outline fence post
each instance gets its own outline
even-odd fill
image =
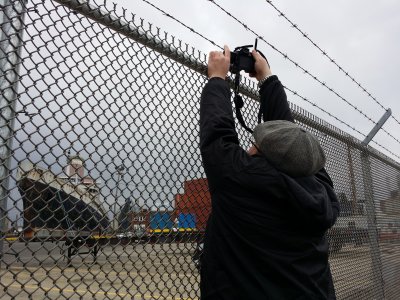
[[[0,32],[0,108],[1,112],[0,117],[0,157],[1,161],[0,166],[0,263],[3,256],[4,240],[7,229],[7,201],[9,194],[9,179],[11,171],[10,168],[12,152],[12,138],[14,135],[14,121],[16,113],[15,111],[16,103],[18,97],[17,88],[19,80],[19,67],[21,59],[20,55],[22,42],[22,35],[24,27],[24,19],[27,0],[0,0],[1,9],[0,14],[1,31]]]
[[[354,171],[353,162],[350,145],[348,143],[347,146],[347,155],[349,168],[350,182],[351,196],[351,200],[352,214],[354,214],[356,213],[357,201],[357,195],[355,182],[355,178]]]
[[[373,287],[374,297],[373,299],[385,299],[384,294],[384,288],[382,268],[380,250],[378,242],[378,232],[377,228],[374,201],[373,182],[371,172],[371,167],[368,150],[364,149],[361,154],[363,180],[365,199],[367,218],[367,222],[368,228],[370,249],[372,264]]]

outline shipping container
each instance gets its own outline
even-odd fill
[[[177,195],[175,197],[175,207],[181,209],[189,208],[199,206],[211,206],[211,198],[210,193],[206,191],[207,192],[196,193]]]
[[[150,212],[149,221],[149,226],[150,232],[158,233],[163,232],[168,232],[172,230],[174,223],[174,216],[173,212],[167,211],[159,211],[157,212]]]
[[[208,187],[208,182],[206,178],[202,178],[198,179],[195,179],[187,181],[185,181],[184,186],[185,194],[202,193],[208,192],[209,188]]]
[[[177,215],[178,227],[180,229],[192,229],[196,228],[196,217],[194,213],[180,213]]]
[[[205,231],[205,230],[209,216],[211,212],[211,206],[205,206],[201,207],[195,208],[195,212],[197,219],[197,226],[196,228],[200,231]]]
[[[211,212],[211,198],[210,194],[208,190],[208,184],[207,179],[201,178],[203,179],[197,179],[184,182],[184,194],[177,194],[175,197],[175,212],[178,217],[180,213],[181,214],[193,214],[195,218],[196,222],[196,229],[201,232],[205,230],[208,219]]]
[[[211,212],[211,207],[209,206],[204,206],[200,207],[193,207],[189,209],[180,210],[178,209],[177,208],[176,213],[179,217],[179,214],[193,214],[195,218],[196,222],[196,227],[197,231],[203,231],[205,230],[209,215]]]
[[[185,206],[182,208],[176,208],[176,214],[178,215],[182,213],[185,214],[193,214],[196,218],[196,226],[197,230],[202,231],[204,231],[206,227],[208,218],[211,212],[211,202],[210,205],[197,205]]]

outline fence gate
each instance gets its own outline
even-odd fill
[[[206,79],[206,56],[128,12],[81,0],[2,0],[0,16],[1,29],[0,52],[1,157],[0,214],[1,227],[0,246],[0,299],[199,299],[198,259],[201,252],[201,243],[210,209],[210,198],[198,147],[199,98]],[[331,252],[330,261],[338,299],[399,299],[400,261],[400,165],[371,148],[366,148],[356,139],[297,107],[291,106],[297,121],[320,139],[328,157],[327,170],[332,176],[342,209],[341,217],[328,234]],[[246,104],[244,116],[254,127],[258,108],[256,86],[247,80],[241,88]],[[249,135],[238,126],[242,147],[248,147]]]

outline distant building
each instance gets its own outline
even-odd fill
[[[73,155],[68,157],[68,163],[64,169],[65,175],[59,177],[64,180],[74,185],[79,185],[86,190],[95,197],[97,197],[99,193],[99,189],[98,184],[94,179],[89,176],[85,176],[85,160],[78,155]]]
[[[146,229],[149,224],[150,212],[146,209],[141,207],[135,203],[129,198],[122,207],[120,212],[115,218],[118,223],[118,227],[116,230],[120,233],[126,234],[128,236],[142,236],[146,231]]]

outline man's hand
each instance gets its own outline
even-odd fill
[[[213,51],[209,53],[208,68],[208,77],[210,78],[217,77],[221,78],[225,80],[226,77],[229,70],[230,64],[230,52],[229,48],[225,44],[224,49],[224,53],[219,51]]]
[[[272,75],[268,62],[255,50],[254,51],[253,49],[252,54],[255,60],[255,70],[256,72],[252,74],[249,75],[252,77],[254,77],[259,81],[270,75]]]

